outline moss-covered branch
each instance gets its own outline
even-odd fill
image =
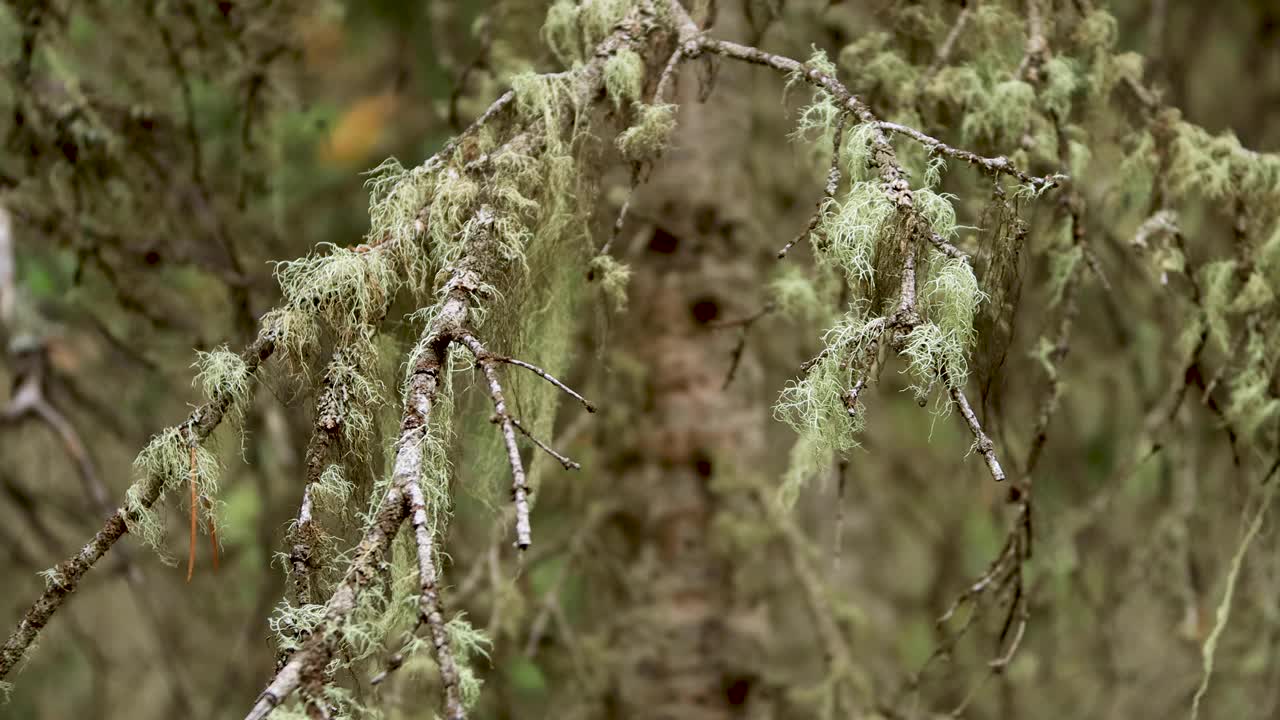
[[[117,509],[90,541],[73,556],[59,563],[49,574],[46,589],[27,611],[0,651],[0,680],[17,666],[40,632],[76,589],[81,579],[130,529],[130,525],[141,522],[162,495],[171,479],[162,474],[147,472],[131,487],[125,507]],[[203,442],[220,424],[238,400],[245,401],[244,397],[225,387],[213,395],[210,400],[194,410],[185,421],[158,437],[173,434],[175,438],[181,436],[196,444]],[[245,377],[253,376],[260,366],[276,349],[276,338],[273,330],[267,329],[239,355]],[[186,470],[182,470],[178,483],[186,478]],[[184,443],[182,455],[187,456]]]

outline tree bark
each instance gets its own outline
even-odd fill
[[[730,617],[735,604],[731,561],[715,538],[718,521],[742,522],[725,516],[731,499],[719,485],[761,465],[767,412],[757,352],[748,341],[726,387],[739,335],[738,329],[715,326],[759,312],[759,291],[773,254],[760,237],[747,229],[751,179],[741,149],[749,143],[752,93],[743,67],[722,66],[714,76],[714,101],[699,102],[709,67],[695,59],[678,73],[679,124],[671,145],[636,198],[638,226],[620,250],[633,269],[629,312],[614,335],[614,350],[645,370],[635,414],[627,418],[627,432],[615,433],[609,464],[625,497],[631,554],[630,605],[617,609],[624,621],[620,646],[626,654],[614,684],[617,716],[628,718],[712,719],[734,717],[749,698],[750,680],[735,661],[744,638],[736,637]],[[739,36],[744,22],[724,7],[715,27],[718,35]]]

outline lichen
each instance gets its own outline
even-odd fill
[[[645,65],[639,54],[629,49],[622,49],[612,55],[606,62],[604,68],[604,80],[607,94],[614,103],[615,109],[620,110],[639,100],[645,81]]]
[[[625,159],[631,162],[641,162],[655,157],[665,149],[676,123],[676,106],[671,104],[635,104],[636,120],[630,127],[618,135],[616,142],[617,148]]]
[[[286,303],[295,310],[303,312],[312,311],[342,340],[356,337],[363,329],[379,321],[384,314],[402,280],[387,254],[379,251],[328,246],[328,252],[322,251],[297,260],[277,263],[276,271]]]
[[[869,182],[854,182],[842,200],[831,199],[823,206],[821,223],[814,240],[819,259],[840,269],[855,287],[870,287],[875,280],[876,259],[881,238],[896,210],[877,183]]]
[[[612,306],[614,312],[624,312],[627,304],[627,290],[631,275],[631,270],[627,265],[620,263],[610,255],[599,255],[591,260],[590,267],[591,272],[599,279],[601,288]]]
[[[158,487],[160,497],[188,486],[194,474],[197,494],[201,497],[213,498],[217,495],[220,465],[215,455],[202,445],[194,445],[194,468],[192,458],[193,453],[185,429],[169,428],[154,437],[134,460],[133,468],[137,481],[130,486],[125,499],[126,521],[129,531],[155,550],[166,563],[172,564],[173,560],[164,549],[164,523],[158,511],[159,501],[150,507],[144,507],[143,500],[149,488]],[[207,516],[212,510],[210,506],[201,510]]]
[[[198,385],[207,401],[216,405],[226,404],[226,412],[238,420],[243,417],[250,395],[252,378],[246,363],[238,354],[224,346],[209,352],[197,351],[197,358],[192,366],[198,370],[193,378],[193,385]]]

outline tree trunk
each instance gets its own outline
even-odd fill
[[[724,67],[714,76],[715,102],[699,103],[708,68],[697,61],[685,65],[678,77],[679,124],[671,146],[636,199],[638,229],[622,238],[633,272],[629,312],[613,336],[614,353],[644,369],[635,406],[642,410],[628,418],[610,453],[619,491],[624,494],[631,546],[630,606],[617,608],[623,630],[620,647],[626,658],[614,683],[619,717],[705,719],[735,717],[749,698],[750,679],[735,662],[745,639],[732,629],[736,603],[729,558],[717,542],[715,528],[733,501],[723,482],[760,466],[767,415],[758,356],[748,342],[726,388],[740,330],[715,325],[756,314],[769,251],[747,227],[751,180],[740,149],[749,143],[751,94],[744,68]],[[717,21],[717,33],[734,37],[742,24],[726,10]]]

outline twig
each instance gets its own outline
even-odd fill
[[[906,136],[925,146],[933,153],[952,157],[979,167],[994,175],[999,174],[1008,175],[1039,190],[1055,187],[1067,179],[1066,175],[1057,173],[1044,176],[1033,176],[1017,168],[1008,158],[1003,156],[991,157],[984,157],[970,151],[951,146],[914,128],[896,123],[884,121],[877,121],[876,126],[885,131]]]
[[[596,409],[595,405],[587,400],[577,392],[541,368],[530,363],[510,357],[486,353],[491,360],[517,366],[529,370],[553,385],[579,402],[589,412],[594,413]]]
[[[540,440],[521,424],[516,418],[512,417],[511,421],[515,428],[527,437],[541,449],[554,458],[567,470],[576,470],[581,469],[581,465],[561,454]]]
[[[994,449],[994,444],[984,431],[968,400],[961,389],[952,385],[948,379],[944,370],[943,376],[952,399],[965,421],[974,437],[974,449],[982,455],[988,467],[993,479],[997,482],[1002,482],[1007,478],[999,462]]]
[[[946,256],[972,265],[972,261],[968,254],[958,248],[945,240],[937,234],[931,232],[927,234],[927,240],[940,252]]]
[[[709,329],[721,329],[735,327],[739,328],[738,338],[732,351],[730,366],[720,390],[726,390],[732,382],[740,365],[750,330],[754,323],[773,311],[777,306],[771,301],[765,304],[760,310],[746,317],[734,320],[714,322],[708,324]]]
[[[516,440],[513,420],[507,409],[503,391],[494,364],[498,359],[490,354],[474,336],[464,333],[457,339],[472,352],[486,379],[495,411],[495,420],[500,426],[512,473],[512,496],[516,514],[516,547],[523,551],[532,545],[528,497],[529,490],[525,471]],[[553,381],[558,387],[567,388],[557,381]],[[541,376],[551,378],[543,372],[538,371]]]

